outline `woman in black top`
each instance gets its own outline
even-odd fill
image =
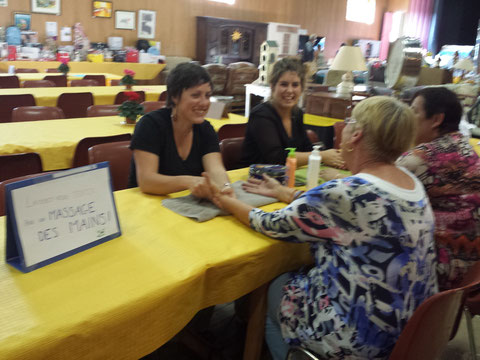
[[[284,58],[276,62],[272,71],[270,83],[272,92],[270,100],[255,107],[250,114],[242,151],[242,164],[246,166],[256,163],[269,164],[285,164],[287,153],[286,148],[295,146],[298,166],[307,165],[312,146],[307,136],[303,123],[303,113],[297,105],[303,90],[305,81],[305,69],[300,60],[293,58]],[[344,163],[339,151],[334,149],[321,152],[323,162],[330,166],[343,167]]]
[[[209,108],[212,85],[208,73],[200,66],[190,63],[181,63],[172,71],[167,80],[167,107],[149,113],[143,117],[136,126],[130,147],[133,151],[134,160],[129,179],[130,187],[139,186],[143,192],[162,195],[187,189],[191,190],[193,194],[199,197],[207,197],[201,191],[199,185],[205,181],[200,175],[204,170],[212,176],[216,184],[220,186],[229,185],[229,180],[222,162],[219,150],[218,138],[212,126],[204,118]]]

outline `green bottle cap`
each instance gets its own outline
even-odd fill
[[[295,154],[296,148],[286,148],[284,149],[289,151],[288,156],[289,157],[295,157]]]

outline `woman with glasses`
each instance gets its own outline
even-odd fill
[[[405,169],[397,167],[394,162],[410,145],[415,133],[415,119],[412,111],[397,100],[387,97],[373,97],[363,101],[356,106],[342,134],[341,153],[352,176],[329,181],[304,193],[281,185],[273,179],[251,180],[244,187],[248,191],[273,197],[290,204],[284,208],[270,213],[254,208],[228,196],[212,183],[207,182],[214,202],[253,229],[275,239],[292,242],[309,242],[315,259],[314,266],[307,271],[283,274],[272,282],[269,289],[266,329],[266,339],[274,359],[284,359],[289,346],[302,346],[326,358],[387,358],[408,319],[422,302],[437,291],[433,234],[434,220],[428,198],[420,181]]]
[[[303,124],[303,111],[297,106],[305,85],[305,68],[301,61],[295,58],[283,58],[275,63],[270,77],[271,97],[268,101],[261,104],[252,109],[248,122],[243,146],[241,163],[245,166],[252,164],[285,164],[287,153],[286,148],[296,148],[297,165],[302,166],[307,164],[312,147]],[[323,162],[327,165],[337,167],[343,167],[344,163],[339,150],[331,149],[321,152]]]

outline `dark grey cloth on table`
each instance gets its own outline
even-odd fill
[[[183,216],[195,219],[199,222],[203,222],[212,219],[217,216],[222,215],[227,215],[227,213],[219,208],[208,200],[197,198],[191,194],[186,196],[162,200],[163,206]],[[242,189],[241,185],[244,181],[236,181],[232,186],[237,198],[243,202],[255,207],[261,206],[273,203],[279,201],[274,198],[250,193],[248,193]]]

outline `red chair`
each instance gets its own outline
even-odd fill
[[[158,101],[162,101],[166,102],[168,94],[168,92],[167,91],[163,91],[160,95]]]
[[[145,101],[140,104],[144,106],[144,113],[146,114],[150,112],[164,107],[165,106],[165,102],[163,101]]]
[[[88,79],[80,79],[76,80],[72,80],[70,83],[70,86],[73,87],[84,87],[99,86],[98,82],[96,80]]]
[[[60,73],[60,69],[59,71],[57,68],[47,68],[46,71],[46,73]]]
[[[34,97],[30,94],[22,94],[20,95],[0,95],[0,123],[5,122],[11,122],[12,114],[12,110],[17,107],[26,106],[35,106],[36,104]]]
[[[125,94],[125,92],[120,92],[116,95],[115,99],[114,104],[121,104],[125,101],[129,99],[128,98]],[[138,102],[141,103],[145,101],[145,92],[143,91],[135,91],[138,95],[139,93],[140,99],[139,98]]]
[[[42,163],[39,153],[24,153],[4,155],[0,155],[0,182],[11,178],[42,172],[43,170]]]
[[[65,114],[66,118],[79,118],[87,116],[87,108],[94,104],[93,94],[89,92],[85,92],[83,93],[64,93],[60,95],[57,101],[57,107],[61,108]]]
[[[243,142],[244,142],[244,137],[236,137],[234,138],[229,138],[223,139],[220,143],[220,151],[222,156],[222,160],[226,170],[231,170],[243,167],[239,165],[241,159]]]
[[[43,120],[64,119],[65,115],[61,109],[57,107],[39,106],[23,106],[12,109],[12,122],[34,121],[39,120]]]
[[[44,77],[43,80],[49,80],[53,82],[54,82],[56,87],[67,87],[67,76],[63,75],[48,75]]]
[[[245,135],[247,123],[242,123],[244,124],[228,124],[222,125],[218,131],[219,142],[220,141],[227,138],[244,137]]]
[[[48,174],[45,172],[43,173],[38,173],[21,176],[2,181],[0,181],[0,216],[2,216],[6,215],[6,210],[5,191],[5,185],[15,182],[28,179],[34,178],[43,175]]]
[[[25,88],[31,88],[50,87],[55,87],[55,83],[49,80],[26,80],[28,81],[24,81],[23,86]]]
[[[98,144],[114,142],[123,141],[130,141],[132,135],[129,133],[125,134],[111,136],[97,137],[90,137],[82,139],[77,145],[74,154],[73,162],[72,163],[72,167],[77,167],[87,165],[89,164],[88,149],[93,146]]]
[[[342,137],[342,133],[345,126],[346,125],[344,121],[340,121],[338,122],[337,122],[333,125],[334,129],[334,146],[332,146],[336,149],[339,149]]]
[[[82,78],[85,80],[94,80],[97,82],[97,86],[105,86],[106,84],[106,79],[104,75],[86,75]]]
[[[120,82],[122,81],[119,79],[113,79],[110,81],[110,85],[113,86],[121,86]]]
[[[87,117],[92,117],[111,116],[118,116],[119,112],[118,109],[119,105],[92,105],[87,108]]]
[[[15,73],[38,73],[39,71],[37,69],[29,68],[19,68],[15,70]]]
[[[0,76],[0,88],[19,88],[20,86],[19,78],[17,76],[13,75],[11,76]]]
[[[129,147],[130,145],[130,141],[121,141],[117,142],[112,142],[95,145],[89,148],[88,153],[89,163],[92,164],[105,161],[109,161],[114,191],[126,189],[128,184],[128,178],[130,170],[130,165],[132,157],[132,152]]]
[[[316,132],[310,129],[307,129],[306,132],[307,136],[312,144],[315,144],[319,142],[318,135],[315,133]]]

